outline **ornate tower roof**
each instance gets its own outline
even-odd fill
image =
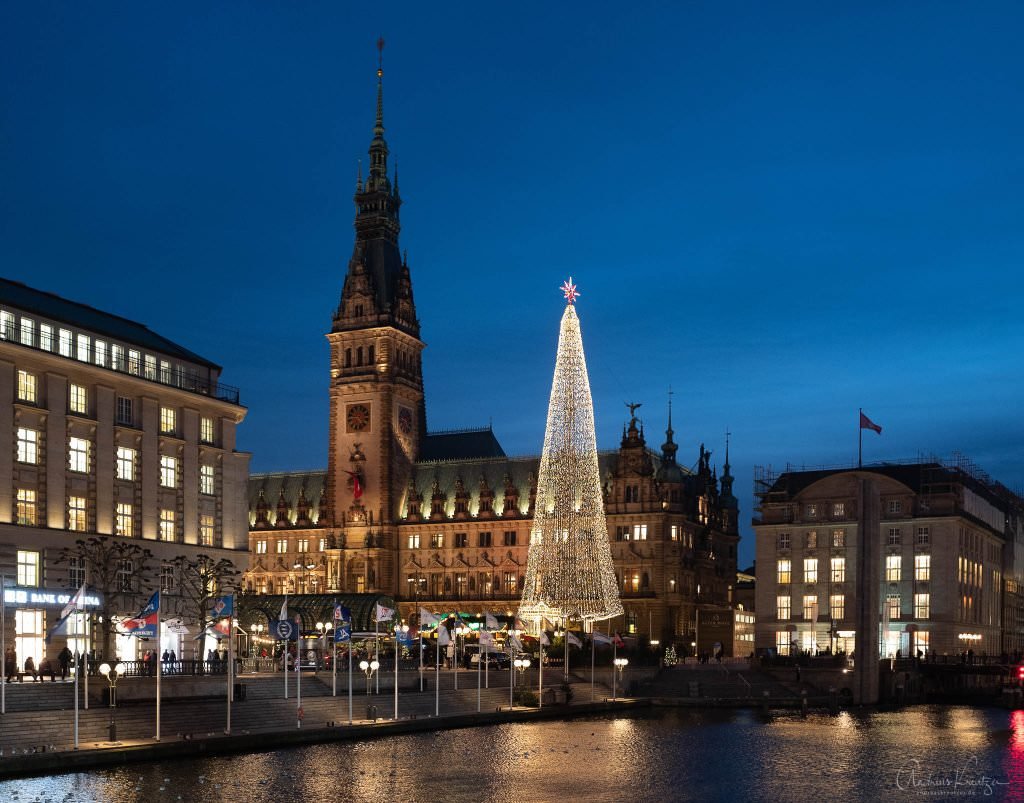
[[[376,115],[369,152],[369,173],[364,182],[360,171],[354,198],[356,213],[354,225],[356,238],[339,306],[334,318],[333,332],[376,325],[393,326],[418,338],[419,333],[408,266],[401,254],[398,242],[400,227],[399,211],[402,202],[398,192],[397,175],[394,185],[387,175],[389,149],[384,138],[382,53],[383,39],[377,42],[381,55],[378,70]]]

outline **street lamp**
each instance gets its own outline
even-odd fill
[[[327,622],[317,622],[315,626],[318,633],[318,637],[321,639],[322,649],[321,663],[322,662],[327,653],[327,642],[325,637],[327,633],[333,629],[333,623],[329,621]],[[334,657],[332,653],[332,662]]]
[[[519,672],[521,677],[529,667],[531,663],[530,658],[518,658],[513,661],[514,668]]]
[[[125,667],[123,663],[118,662],[113,668],[107,663],[102,663],[99,668],[99,673],[107,677],[109,684],[109,703],[110,711],[109,734],[109,742],[117,742],[116,727],[116,684],[119,677],[124,675]]]
[[[616,700],[616,677],[621,678],[622,673],[628,663],[628,658],[615,658],[613,662],[615,669],[613,673],[613,700]]]
[[[370,680],[373,675],[378,669],[380,665],[376,659],[368,662],[368,661],[364,659],[360,661],[359,667],[366,675],[366,693],[369,697],[370,689]]]

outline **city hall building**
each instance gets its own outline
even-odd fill
[[[0,571],[5,577],[6,644],[16,648],[19,667],[32,655],[37,667],[47,651],[44,638],[72,594],[85,582],[90,588],[85,608],[98,611],[104,594],[117,593],[117,615],[135,615],[157,586],[165,592],[164,613],[174,614],[178,587],[170,559],[201,553],[231,559],[240,570],[247,566],[247,516],[245,498],[249,455],[235,450],[236,428],[245,415],[237,390],[219,383],[220,367],[149,330],[142,324],[11,281],[0,279]],[[92,537],[136,544],[153,553],[144,577],[137,562],[127,558],[117,565],[113,589],[99,589],[86,561],[63,552]],[[68,625],[68,646],[83,652],[98,646],[92,630],[96,614],[76,615]],[[123,639],[117,645],[119,658],[135,658],[136,639]],[[61,636],[49,647],[54,655],[65,645]]]
[[[399,247],[399,188],[388,176],[380,71],[368,175],[355,186],[355,244],[329,334],[329,431],[326,469],[312,472],[253,475],[249,483],[251,567],[245,585],[254,592],[268,594],[376,593],[392,596],[406,622],[420,606],[439,611],[510,613],[517,608],[525,576],[540,457],[508,458],[492,428],[428,433],[422,369],[423,340],[414,302],[411,270]],[[610,624],[622,632],[688,646],[694,641],[698,606],[728,607],[736,577],[739,512],[726,449],[721,478],[704,446],[696,450],[693,470],[679,465],[669,409],[664,443],[658,451],[648,446],[643,424],[631,408],[618,449],[600,453],[610,543],[626,616]]]

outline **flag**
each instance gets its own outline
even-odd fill
[[[211,629],[215,632],[226,636],[230,634],[231,628],[231,620],[228,616],[214,622]]]
[[[421,628],[428,628],[437,626],[441,620],[439,616],[430,612],[426,608],[421,607],[419,612]]]
[[[479,631],[479,643],[481,648],[488,652],[492,650],[494,646],[494,639],[493,634],[486,630]]]
[[[447,627],[443,626],[439,626],[437,629],[438,637],[438,646],[440,647],[447,646],[450,642],[450,635]]]
[[[393,618],[395,613],[394,609],[389,608],[378,603],[376,603],[375,614],[375,622],[382,622],[387,621]]]
[[[80,589],[75,593],[61,612],[61,618],[64,619],[73,613],[84,611],[84,600],[86,589],[84,582]]]
[[[541,631],[540,638],[540,644],[543,646],[550,646],[550,640],[547,635],[546,631]]]
[[[363,491],[359,477],[357,473],[350,471],[345,471],[351,478],[353,490],[353,498],[356,502],[362,497]]]
[[[612,639],[605,634],[595,630],[591,634],[592,641],[597,645],[612,645]]]
[[[211,618],[233,617],[234,598],[232,594],[226,596],[214,598],[211,613]]]
[[[485,627],[489,630],[494,631],[500,629],[500,625],[496,618],[489,612],[485,612]]]
[[[122,621],[122,626],[126,634],[139,637],[157,637],[158,629],[160,605],[160,591],[153,593],[149,601],[139,614],[135,617]]]
[[[288,620],[287,603],[287,595],[286,595],[282,604],[279,616],[279,620]]]
[[[862,412],[860,412],[860,429],[870,429],[874,431],[879,435],[882,431],[882,427],[873,422]]]
[[[582,648],[582,643],[575,633],[567,631],[566,636],[569,645],[574,646],[578,648]]]
[[[612,639],[614,645],[618,648],[623,648],[626,646],[624,641],[618,632],[615,633]]]
[[[351,623],[351,612],[349,608],[338,603],[336,603],[334,607],[334,618],[335,622],[343,621],[346,622]]]
[[[516,635],[510,634],[508,638],[508,644],[514,648],[515,650],[520,652],[524,651],[523,644]]]
[[[335,625],[334,632],[334,639],[335,643],[348,643],[351,639],[351,624],[349,619],[342,619]]]
[[[517,616],[514,619],[514,629],[521,631],[524,631],[528,629],[525,623]]]

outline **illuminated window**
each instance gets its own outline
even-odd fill
[[[105,341],[99,340],[95,340],[94,359],[95,364],[102,367],[106,367],[108,356],[108,345]]]
[[[309,543],[307,538],[301,538],[296,540],[296,551],[299,553],[308,553],[308,545]]]
[[[161,455],[160,462],[160,486],[173,488],[177,486],[176,479],[177,459],[171,456]]]
[[[276,550],[278,554],[282,554],[287,553],[288,549],[288,544],[287,539],[279,539],[276,543]]]
[[[210,546],[214,545],[214,519],[213,515],[205,514],[200,515],[200,544],[206,546]]]
[[[10,312],[5,310],[0,312],[0,338],[7,340],[14,340],[16,335],[15,324],[15,316]]]
[[[22,317],[21,321],[20,334],[20,340],[23,345],[31,346],[34,344],[35,332],[35,322],[31,319]]]
[[[164,434],[174,434],[176,431],[176,410],[172,408],[160,407],[160,432]]]
[[[776,631],[776,650],[779,655],[790,655],[790,642],[791,640],[789,631]]]
[[[787,584],[791,582],[791,571],[792,567],[791,560],[787,559],[777,560],[777,583],[782,584]]]
[[[503,587],[507,595],[513,595],[516,593],[517,585],[517,576],[512,572],[504,572],[503,577]]]
[[[408,537],[408,549],[416,549],[420,548],[420,534],[410,534]]]
[[[805,516],[808,518],[816,518],[818,514],[818,508],[817,504],[812,503],[806,505],[805,510]]]
[[[443,548],[444,544],[444,537],[442,533],[438,533],[431,536],[431,548]]]
[[[817,617],[818,600],[817,595],[804,595],[803,600],[803,616],[805,620],[814,621]]]
[[[635,611],[627,611],[625,615],[626,627],[627,633],[634,634],[637,632],[637,616]]]
[[[816,583],[818,580],[818,559],[814,558],[805,558],[803,564],[804,582],[809,583]]]
[[[465,548],[468,543],[468,538],[466,533],[455,533],[454,538],[454,546],[457,548]]]
[[[326,548],[326,538],[321,537],[318,541],[318,551],[324,552]]]
[[[31,429],[18,427],[17,432],[17,461],[22,463],[35,464],[38,462],[38,431]]]
[[[32,489],[25,489],[19,488],[16,492],[16,509],[17,523],[21,525],[33,526],[37,524],[36,491]]]
[[[845,557],[833,557],[831,560],[831,582],[836,583],[845,582]]]
[[[633,540],[647,540],[647,524],[637,524],[633,526]]]
[[[159,512],[159,536],[162,541],[172,542],[176,540],[175,522],[176,523],[175,511],[167,508],[161,508]]]
[[[69,452],[69,470],[74,472],[87,473],[89,470],[89,448],[90,444],[88,440],[76,437],[70,437],[68,450]]]
[[[81,532],[85,532],[87,528],[86,507],[86,498],[77,496],[68,496],[68,529],[74,531]]]
[[[209,465],[200,465],[200,493],[207,495],[213,495],[215,492],[215,486],[214,467]]]
[[[845,595],[841,594],[830,595],[830,612],[832,620],[841,620],[845,618]]]
[[[915,580],[925,582],[930,581],[930,555],[915,555]]]
[[[64,329],[59,329],[59,353],[61,356],[70,357],[72,356],[72,331]]]
[[[900,580],[902,559],[900,555],[888,555],[886,558],[886,582],[897,582]]]
[[[916,593],[914,596],[914,604],[915,618],[920,619],[926,619],[930,618],[930,593]]]
[[[845,502],[837,502],[832,504],[832,516],[835,518],[842,518],[845,514]]]
[[[806,535],[806,540],[805,545],[806,549],[812,550],[817,548],[817,531],[809,531]]]
[[[123,425],[130,426],[134,426],[134,420],[133,399],[125,397],[118,397],[116,408],[116,423]]]
[[[48,324],[40,324],[40,348],[46,351],[53,352],[53,328]]]
[[[90,337],[79,333],[76,337],[77,350],[76,351],[76,356],[79,361],[86,362],[90,362]]]
[[[15,628],[14,651],[19,661],[31,657],[38,668],[46,652],[44,637],[45,632],[43,624],[43,610],[17,609],[15,613]],[[68,634],[67,642],[73,650],[82,646],[83,642],[78,642],[70,635],[78,631],[75,627],[86,617],[81,614],[72,614],[66,626]]]
[[[141,372],[141,355],[139,351],[133,349],[129,349],[128,354],[128,371],[130,374],[138,376]]]
[[[256,554],[267,554],[267,540],[262,539],[255,542],[255,548]]]
[[[111,349],[111,366],[114,370],[121,371],[125,370],[125,366],[124,349],[120,345],[112,344]]]
[[[34,403],[37,401],[37,375],[19,369],[18,374],[18,399],[23,402]]]
[[[899,620],[901,613],[901,599],[899,595],[887,595],[887,615],[890,620]]]
[[[887,541],[888,545],[899,545],[901,542],[901,533],[900,528],[896,527],[888,528],[888,536]]]
[[[135,477],[135,470],[136,450],[128,447],[117,447],[116,470],[116,475],[118,480],[134,481]]]
[[[791,545],[791,533],[780,533],[777,538],[777,548],[782,549],[789,549]]]
[[[672,541],[679,541],[679,525],[671,525],[670,532],[670,537]]]
[[[144,357],[144,375],[146,379],[153,380],[157,379],[156,358],[152,355],[146,354]]]
[[[83,386],[76,384],[71,384],[69,391],[69,408],[71,412],[85,415],[88,411],[87,389]]]
[[[791,617],[791,597],[787,595],[777,596],[777,620],[789,620]]]
[[[930,541],[930,531],[928,526],[922,526],[917,528],[916,539],[916,544],[921,545],[927,545]]]
[[[838,548],[845,547],[845,529],[837,529],[832,531],[832,546]]]
[[[122,503],[118,502],[116,506],[115,513],[115,531],[116,535],[126,537],[132,537],[134,534],[134,528],[133,505],[129,503]]]
[[[207,444],[212,444],[215,442],[214,437],[214,420],[210,417],[202,417],[200,421],[200,441]]]

